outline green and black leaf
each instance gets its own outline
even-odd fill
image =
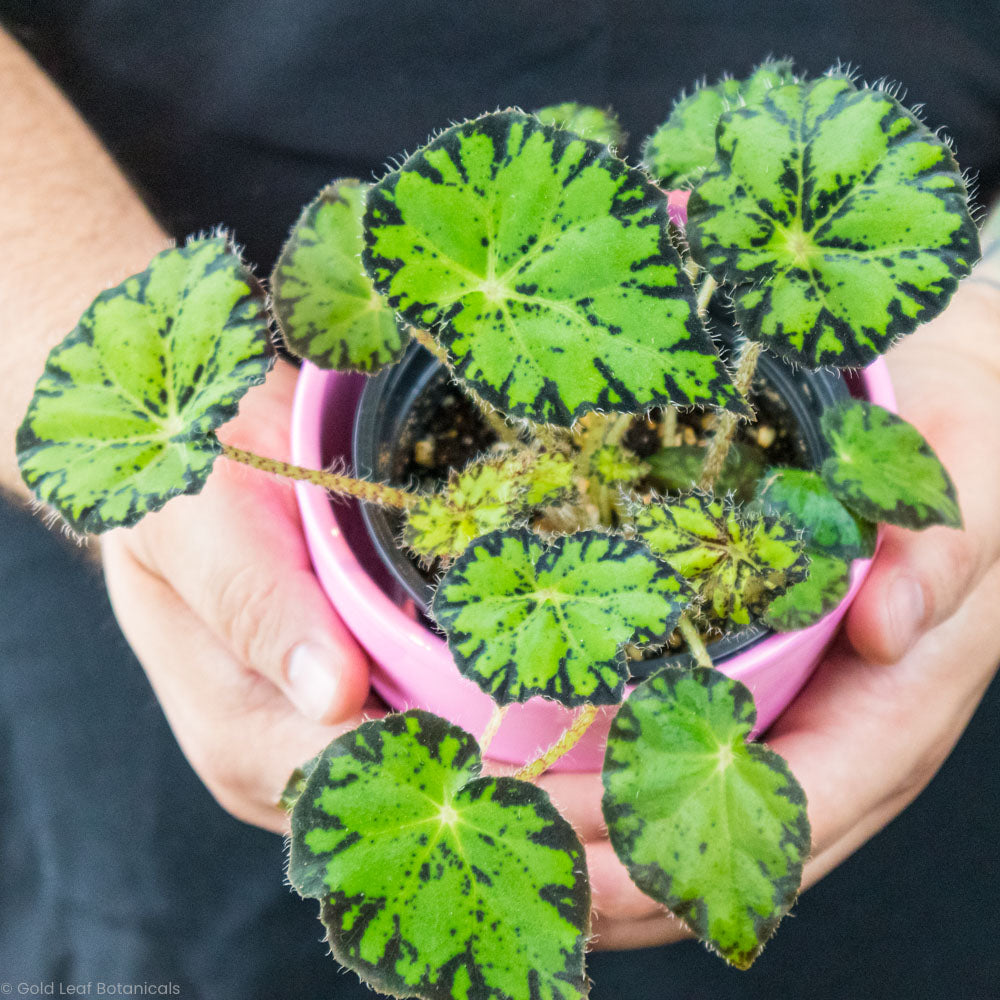
[[[747,625],[763,615],[770,602],[807,576],[809,562],[799,529],[787,520],[737,506],[730,500],[695,491],[684,496],[645,503],[633,502],[632,511],[635,529],[656,556],[672,566],[699,594],[701,612],[715,625]]]
[[[726,112],[718,123],[716,161],[702,176],[688,203],[686,232],[693,258],[718,280],[732,286],[737,319],[744,334],[799,365],[847,368],[866,365],[898,339],[939,313],[979,255],[978,234],[969,212],[967,187],[948,146],[886,92],[858,87],[838,75],[772,88],[757,105]]]
[[[752,695],[746,687],[715,670],[696,668],[690,670],[668,669],[651,676],[633,691],[612,723],[603,770],[603,810],[613,848],[640,889],[662,903],[729,962],[741,968],[748,968],[795,900],[811,845],[805,795],[783,759],[761,744],[747,742],[756,718]]]
[[[544,791],[529,783],[505,777],[484,777],[478,745],[470,734],[429,712],[412,711],[367,723],[335,740],[319,757],[298,796],[291,817],[292,835],[288,878],[300,895],[321,900],[321,914],[335,958],[385,994],[429,1000],[497,1000],[583,1000],[589,991],[584,972],[584,951],[590,928],[590,892],[583,849],[571,826],[559,815]]]
[[[399,360],[410,339],[404,324],[398,322],[393,310],[375,290],[359,259],[363,246],[362,222],[368,185],[354,179],[343,179],[330,184],[304,209],[280,255],[271,278],[272,303],[275,315],[290,351],[324,369],[351,370],[372,373]]]
[[[521,112],[510,111],[485,115],[448,129],[371,189],[365,220],[365,266],[379,292],[412,324],[435,332],[457,376],[505,414],[569,427],[577,416],[595,409],[634,413],[664,403],[745,409],[699,318],[693,289],[669,238],[665,195],[601,144],[546,125]]]
[[[73,530],[85,534],[133,524],[177,495],[200,492],[221,449],[214,430],[235,416],[242,396],[265,377],[273,358],[262,289],[226,236],[197,239],[158,254],[144,271],[100,294],[83,314],[74,330],[51,352],[16,440],[18,462],[25,482],[40,501],[54,508]]]
[[[458,669],[502,705],[542,695],[569,706],[619,703],[629,673],[623,650],[624,644],[662,644],[691,600],[690,587],[642,543],[589,529],[546,545],[537,535],[523,531],[498,531],[476,540],[449,570],[439,586],[432,605],[432,615],[445,631]]]

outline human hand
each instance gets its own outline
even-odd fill
[[[1000,662],[1000,633],[993,623],[1000,596],[1000,522],[995,515],[1000,489],[1000,292],[971,280],[963,284],[945,313],[892,350],[889,359],[901,415],[920,429],[954,478],[965,522],[964,532],[938,527],[920,533],[886,528],[875,562],[847,617],[846,628],[801,694],[767,733],[767,743],[785,758],[805,790],[812,829],[812,855],[804,870],[803,889],[817,882],[904,809],[929,782],[961,734]],[[691,935],[683,924],[633,885],[609,844],[599,808],[602,792],[600,775],[548,775],[541,781],[585,842],[594,900],[595,948],[633,948],[668,943]]]
[[[276,802],[291,772],[345,730],[358,726],[368,695],[368,661],[332,609],[311,568],[291,483],[220,458],[200,495],[179,497],[132,529],[118,529],[102,537],[102,553],[108,587],[119,623],[146,671],[178,741],[194,769],[223,807],[240,819],[279,832],[288,832],[287,818]],[[295,368],[280,361],[264,383],[245,396],[239,416],[219,431],[222,441],[286,460]]]

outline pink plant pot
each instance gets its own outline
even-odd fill
[[[323,489],[300,482],[296,487],[305,534],[317,575],[336,610],[373,660],[372,686],[395,709],[421,708],[445,717],[479,736],[492,715],[493,701],[475,685],[458,674],[444,640],[417,620],[412,604],[400,606],[388,595],[395,590],[368,536],[356,503],[331,500]],[[871,563],[860,559],[852,567],[852,585],[843,602],[821,622],[797,632],[773,635],[720,664],[720,669],[747,685],[754,695],[758,711],[757,732],[765,731],[802,688],[833,638]],[[312,468],[350,461],[353,418],[365,376],[323,371],[306,362],[300,374],[293,410],[291,437],[293,461]],[[490,757],[519,765],[550,745],[567,726],[574,713],[540,698],[510,708],[491,746]],[[615,710],[606,708],[576,748],[559,761],[556,768],[567,771],[597,771],[601,768],[608,729]],[[887,366],[881,358],[850,382],[852,392],[892,410],[896,404]]]

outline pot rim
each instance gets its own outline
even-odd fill
[[[353,633],[376,629],[387,655],[411,657],[413,668],[439,673],[455,671],[445,640],[434,633],[396,604],[382,589],[359,560],[348,541],[324,489],[299,481],[295,486],[304,528],[309,536],[314,560],[323,559],[330,582],[338,594],[337,610]],[[322,465],[320,428],[332,377],[345,378],[344,374],[322,370],[308,362],[303,362],[294,400],[292,419],[292,461],[317,468]],[[841,616],[859,590],[871,560],[856,560],[852,566],[852,585],[840,605],[819,622],[796,632],[770,635],[725,661],[725,674],[741,680],[775,657],[780,657],[826,626],[830,616]],[[847,375],[852,393],[895,411],[896,401],[885,359],[879,358],[866,369]]]

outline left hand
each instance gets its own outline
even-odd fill
[[[888,527],[870,572],[847,617],[846,627],[802,692],[767,733],[767,743],[785,758],[806,792],[813,842],[802,885],[808,889],[900,813],[925,787],[957,742],[1000,662],[1000,631],[994,622],[1000,601],[1000,518],[995,514],[1000,493],[1000,292],[969,279],[943,314],[892,350],[888,356],[901,414],[925,434],[955,482],[965,523],[964,532],[940,527],[916,533]],[[600,811],[602,788],[600,775],[553,775],[540,780],[585,842],[594,899],[594,927],[596,948],[631,948],[656,945],[691,936],[685,925],[633,885],[608,842]]]

